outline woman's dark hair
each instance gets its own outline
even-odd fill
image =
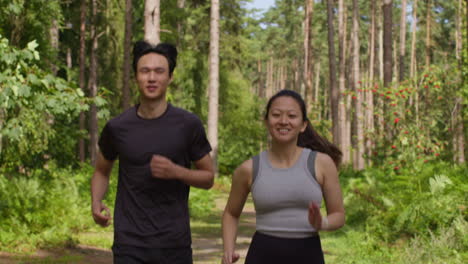
[[[153,45],[145,41],[139,41],[134,44],[133,53],[133,69],[136,74],[137,70],[137,64],[140,58],[145,55],[152,52],[163,56],[167,59],[169,67],[169,76],[171,76],[176,66],[177,57],[178,53],[176,48],[174,45],[167,43],[160,43],[156,45]]]
[[[339,148],[325,138],[321,137],[313,128],[307,116],[306,106],[304,101],[300,94],[294,91],[285,89],[280,91],[271,97],[268,102],[266,108],[265,116],[265,120],[267,120],[269,112],[272,102],[276,99],[280,97],[287,96],[293,98],[299,105],[301,109],[303,120],[307,121],[307,126],[304,132],[300,133],[298,139],[297,146],[303,147],[328,154],[333,160],[337,167],[339,166],[342,157],[342,153]]]

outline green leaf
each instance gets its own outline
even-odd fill
[[[105,99],[101,98],[103,97],[96,96],[94,100],[95,103],[97,107],[99,107],[103,106],[107,103]]]
[[[14,95],[17,96],[18,96],[18,93],[19,87],[15,85],[14,84],[11,88],[11,90],[12,90]]]
[[[30,42],[27,45],[27,49],[31,51],[35,51],[35,49],[39,46],[36,41],[37,40],[34,40]]]
[[[33,55],[35,60],[39,60],[40,58],[39,52],[37,51],[33,51]]]
[[[78,95],[78,96],[83,97],[84,97],[84,95],[83,91],[79,88],[77,89],[76,90],[76,91]]]
[[[408,145],[408,138],[407,137],[403,137],[401,141],[402,145]]]

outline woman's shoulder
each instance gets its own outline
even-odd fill
[[[329,168],[331,167],[336,168],[335,162],[333,160],[327,153],[319,152],[320,151],[315,151],[316,152],[315,165],[317,167],[325,168]],[[311,150],[313,151],[315,150]]]
[[[335,163],[331,157],[328,154],[320,152],[317,152],[316,162],[315,163],[318,173],[319,174],[324,176],[326,175],[333,174],[333,175],[338,173],[338,170]]]
[[[249,158],[251,159],[246,160],[239,165],[236,169],[236,172],[239,173],[243,174],[247,173],[251,173],[252,171],[253,162],[253,158]]]

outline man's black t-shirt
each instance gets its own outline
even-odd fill
[[[149,164],[153,155],[161,155],[186,168],[190,168],[191,162],[199,160],[211,151],[211,147],[208,141],[202,124],[198,117],[187,111],[168,104],[167,108],[163,115],[155,119],[143,119],[137,115],[137,106],[131,108],[108,122],[102,131],[99,143],[100,150],[107,160],[114,160],[119,158],[119,175],[114,213],[114,245],[127,245],[148,248],[169,248],[186,247],[191,245],[191,237],[189,220],[188,205],[189,186],[178,180],[163,180],[152,177]]]

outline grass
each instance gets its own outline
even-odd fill
[[[356,220],[338,231],[321,233],[322,246],[325,253],[326,264],[372,264],[376,263],[403,264],[409,263],[414,264],[457,264],[468,263],[468,254],[462,245],[457,245],[454,237],[466,235],[468,230],[467,222],[460,219],[455,227],[450,227],[438,233],[433,233],[429,236],[403,237],[390,243],[378,239],[375,234],[365,230],[364,222]],[[202,201],[211,200],[209,213],[200,214],[191,218],[191,225],[195,260],[195,264],[204,264],[219,263],[222,254],[221,227],[221,211],[226,202],[229,189],[229,183],[226,179],[216,180],[215,187],[210,192],[202,191],[193,196]],[[51,248],[52,257],[47,255],[42,257],[27,255],[11,256],[8,263],[87,263],[90,258],[93,263],[94,254],[83,255],[78,251],[70,249]],[[84,245],[109,250],[113,240],[113,231],[112,227],[102,228],[95,225],[90,229],[84,232],[78,232],[72,236],[72,241],[76,244]],[[251,198],[244,207],[250,209],[242,215],[240,220],[239,235],[237,248],[245,250],[249,247],[250,238],[255,230],[253,223],[254,217]]]

